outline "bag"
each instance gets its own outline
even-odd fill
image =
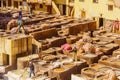
[[[119,30],[119,21],[115,21],[114,24],[115,29]]]

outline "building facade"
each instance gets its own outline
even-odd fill
[[[103,17],[107,19],[116,20],[118,18],[120,21],[120,14],[119,16],[120,10],[120,8],[116,6],[115,5],[115,0],[75,0],[74,3],[75,12],[74,17],[81,18],[82,16],[81,17],[83,10],[82,12],[83,8],[85,12],[85,18],[89,18],[100,17],[100,14],[102,14],[102,18]]]

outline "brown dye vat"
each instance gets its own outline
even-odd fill
[[[89,66],[89,67],[97,71],[99,68],[104,67],[104,65],[96,63],[92,64]]]
[[[120,38],[118,38],[113,41],[117,44],[119,44],[120,47]]]
[[[43,57],[43,60],[48,61],[53,61],[57,60],[57,57],[53,55],[50,55]]]
[[[107,44],[104,46],[114,48],[111,50],[115,50],[119,48],[119,45],[118,44],[110,43],[111,44]]]
[[[63,66],[65,68],[69,68],[75,66],[75,64],[73,63],[64,63]]]
[[[45,50],[49,48],[48,46],[50,45],[48,44],[44,45],[42,45],[41,48],[43,50]]]
[[[86,68],[84,67],[88,67],[87,62],[86,61],[81,59],[82,60],[80,60],[77,62],[75,62],[77,70],[76,73],[77,74],[81,73],[81,69]]]
[[[98,61],[99,63],[107,66],[111,66],[110,62],[111,64],[111,59],[107,59],[103,60],[100,60]]]
[[[47,54],[56,54],[55,50],[53,48],[49,48],[49,49],[43,51],[40,53]]]
[[[37,54],[33,54],[35,55],[32,55],[24,57],[17,58],[17,69],[22,69],[29,66],[29,60],[34,59],[38,59],[39,58]]]
[[[98,42],[100,41],[99,38],[92,38],[93,41]]]
[[[44,40],[37,40],[42,43],[42,45],[48,44],[48,41]]]
[[[107,42],[101,41],[96,43],[98,45],[105,45],[109,43]]]
[[[95,70],[91,68],[88,67],[83,69],[82,70],[81,74],[84,75],[85,75],[89,77],[94,78],[95,76],[96,70]]]
[[[65,68],[59,67],[61,68],[55,68],[52,70],[51,70],[48,72],[50,77],[54,77],[54,75],[57,79],[58,80],[69,80],[67,78],[68,78],[67,72]],[[67,77],[66,79],[66,75]]]
[[[106,36],[100,36],[97,38],[99,38],[101,42],[107,42],[111,43],[115,40]]]
[[[65,68],[56,68],[55,67],[54,72],[61,72],[65,71]]]
[[[73,67],[64,67],[63,69],[63,66],[61,70],[61,68],[59,69],[54,70],[54,74],[55,74],[58,80],[71,80],[71,74],[75,74],[77,70],[76,71],[76,66],[72,66]],[[72,65],[68,65],[70,66]],[[67,76],[67,77],[66,78],[66,76]]]
[[[104,76],[105,75],[100,75],[96,77],[95,80],[103,80]]]
[[[87,24],[83,24],[75,23],[76,24],[72,24],[68,29],[69,34],[74,35],[78,34],[79,32],[80,34],[80,30],[81,31],[83,26],[81,25],[86,25]],[[86,27],[87,26],[85,26],[85,27]]]
[[[67,43],[70,44],[75,43],[77,41],[76,38],[68,38],[70,39],[66,39]]]
[[[53,47],[53,48],[56,52],[57,53],[63,53],[61,48],[59,47]]]
[[[36,32],[31,33],[31,34],[37,41],[40,40],[41,40],[52,37],[53,36],[57,36],[57,32],[56,28],[52,28],[50,29],[44,30]],[[43,36],[38,36],[41,35]]]
[[[80,40],[83,36],[82,33],[78,33],[77,35],[79,38]]]
[[[116,59],[118,60],[114,60],[110,62],[109,61],[110,66],[114,68],[118,68],[119,70],[120,66],[120,60]]]
[[[38,74],[43,74],[48,75],[49,68],[45,66],[41,66],[40,64],[36,64],[34,65],[35,67],[35,73]]]
[[[87,76],[79,74],[72,74],[71,77],[72,75],[72,80],[93,80],[94,79]],[[82,78],[83,79],[81,79],[81,78]]]
[[[111,55],[113,51],[112,49],[114,48],[110,47],[103,46],[101,47],[102,49],[104,54],[107,55]]]
[[[97,70],[101,72],[106,72],[108,70],[113,69],[110,67],[105,67],[107,66],[103,67],[102,67]]]
[[[107,37],[111,37],[115,34],[113,33],[106,33],[105,36]]]
[[[102,58],[100,57],[104,55],[104,53],[102,52],[96,52],[97,56],[98,54],[98,59]]]
[[[60,67],[60,69],[58,68],[53,69],[53,71],[51,71],[51,74],[55,76],[56,76],[58,80],[70,80],[71,76],[71,74],[77,73],[77,68],[75,64],[73,63],[65,63],[61,66],[63,67]],[[62,68],[63,69],[61,69],[61,68]],[[56,70],[55,71],[55,69],[56,69]],[[79,73],[80,73],[80,72],[79,71]],[[52,73],[53,73],[54,74],[52,74]],[[66,76],[67,76],[67,77],[66,78]]]
[[[113,51],[113,52],[112,56],[115,57],[118,55],[120,55],[120,50],[117,50]]]
[[[64,60],[68,58],[66,55],[59,53],[58,52],[57,57],[58,59],[59,57],[60,61]]]
[[[60,47],[62,45],[66,43],[66,39],[62,37],[60,38],[61,37],[56,37],[48,40],[50,44],[50,47]],[[59,44],[58,45],[58,43],[59,43]]]
[[[115,72],[117,76],[120,76],[120,70],[116,69],[114,69]]]
[[[78,55],[78,59],[82,59],[81,58],[87,61],[87,64],[91,64],[97,62],[98,60],[98,55],[94,54],[82,54],[84,53]]]

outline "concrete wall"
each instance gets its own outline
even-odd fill
[[[120,12],[120,8],[115,7],[113,2],[112,1],[104,0],[98,0],[98,3],[93,3],[93,0],[86,0],[83,2],[78,1],[80,0],[75,0],[74,7],[75,5],[75,15],[74,16],[78,18],[82,17],[81,16],[81,10],[84,8],[86,12],[86,18],[97,17],[99,17],[102,12],[104,18],[109,19],[116,20],[117,17],[120,21],[120,14],[119,16]],[[113,11],[108,11],[108,4],[112,4],[113,6]]]

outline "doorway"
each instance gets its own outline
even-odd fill
[[[85,19],[86,17],[86,12],[83,8],[81,11],[81,18]]]

